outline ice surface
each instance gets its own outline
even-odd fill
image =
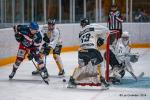
[[[47,57],[47,66],[50,76],[50,85],[46,85],[41,79],[40,76],[32,76],[31,73],[35,69],[31,61],[26,60],[22,63],[13,80],[9,81],[8,76],[12,69],[12,64],[1,67],[0,68],[0,100],[150,100],[150,49],[134,49],[133,52],[139,52],[140,55],[139,62],[133,64],[133,68],[136,75],[138,76],[141,72],[145,73],[144,77],[142,78],[137,82],[133,80],[131,75],[127,73],[125,77],[123,78],[122,83],[121,85],[113,85],[109,88],[111,89],[105,91],[101,90],[101,87],[79,87],[76,89],[70,89],[66,88],[67,83],[62,82],[63,78],[61,78],[57,77],[58,71],[58,69],[51,55]],[[74,69],[77,65],[77,56],[78,58],[77,52],[70,52],[66,53],[62,53],[61,55],[64,66],[64,68],[66,72],[66,78],[68,81],[69,75],[71,75]]]

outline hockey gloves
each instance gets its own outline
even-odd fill
[[[31,60],[34,58],[34,54],[30,53],[30,55],[29,53],[27,57],[30,61]]]
[[[46,34],[45,33],[43,39],[47,44],[48,42],[49,44],[50,40]]]
[[[134,54],[130,56],[130,61],[133,63],[137,62],[139,57],[139,55]]]
[[[17,34],[16,32],[15,37],[18,42],[21,42],[25,39],[24,36],[18,33]]]
[[[30,51],[30,52],[27,57],[30,61],[31,60],[37,56],[38,55],[38,51],[37,50],[32,48]]]
[[[41,46],[43,46],[42,54],[47,55],[45,56],[49,55],[50,52],[52,48],[49,46],[47,45],[49,44],[45,43]]]
[[[99,47],[104,44],[104,39],[103,39],[99,37],[97,41],[97,46],[99,46]]]
[[[47,55],[45,56],[49,55],[50,52],[52,48],[49,46],[45,48],[44,49],[43,54]]]

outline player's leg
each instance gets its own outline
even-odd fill
[[[68,83],[68,87],[71,88],[69,87],[73,88],[71,87],[76,87],[77,83],[76,82],[77,80],[81,80],[83,77],[84,76],[86,75],[83,75],[85,70],[86,66],[90,60],[91,59],[87,56],[89,53],[88,54],[88,50],[81,50],[79,51],[78,52],[78,62],[79,66],[75,68],[73,73],[72,76],[71,75]]]
[[[60,55],[62,47],[62,45],[57,45],[53,51],[53,57],[56,63],[59,70],[58,76],[59,75],[60,76],[65,74],[65,71],[64,70],[62,61]]]
[[[40,51],[40,57],[46,61],[46,58],[44,54],[43,55],[44,48],[42,47]],[[39,74],[39,70],[36,69],[35,71],[32,71],[32,75],[38,75]],[[38,69],[39,67],[39,65],[37,64]],[[46,62],[44,62],[45,64],[46,66]]]
[[[16,71],[20,65],[21,63],[24,59],[27,52],[27,50],[24,46],[20,44],[19,47],[16,60],[14,64],[13,63],[13,68],[11,74],[10,73],[9,77],[11,80],[14,76],[16,72]]]
[[[95,77],[96,79],[99,74],[99,79],[97,80],[100,80],[105,87],[108,87],[109,86],[103,77],[101,73],[100,64],[103,60],[102,56],[101,56],[100,52],[96,51],[98,50],[93,50],[93,49],[91,50],[85,50],[79,51],[79,52],[78,56],[79,55],[78,59],[79,57],[78,64],[79,62],[79,67],[75,68],[75,70],[72,76],[71,76],[68,84],[70,85],[71,83],[71,87],[73,84],[73,86],[79,83],[84,79]],[[87,80],[88,83],[95,81],[93,80]],[[97,66],[98,64],[98,68]]]
[[[36,69],[35,71],[32,71],[32,75],[38,75],[39,74],[39,70]],[[40,55],[43,60],[45,55],[41,54],[40,54]],[[37,67],[40,69],[38,64],[37,63]],[[45,63],[45,62],[44,61],[44,63]]]
[[[125,72],[122,64],[119,64],[119,63],[114,53],[110,50],[110,60],[109,58],[110,62],[109,60],[110,64],[109,62],[111,68],[109,72],[110,72],[110,77],[109,75],[110,80],[113,84],[120,83],[120,79],[124,76]]]
[[[101,64],[103,61],[103,57],[102,57],[100,52],[97,50],[93,51],[95,52],[93,55],[94,58],[96,58],[96,62],[93,64],[97,65],[97,69],[100,80],[103,86],[104,85],[106,87],[110,86],[109,85],[106,81],[104,77],[102,75],[101,68]]]
[[[39,72],[40,74],[41,72],[41,74],[44,79],[48,78],[49,75],[48,74],[47,69],[40,54],[39,53],[35,55],[34,54],[34,58],[38,65],[39,69],[38,68]]]

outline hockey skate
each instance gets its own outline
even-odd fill
[[[14,76],[16,72],[12,71],[13,72],[9,75],[9,79],[12,79]]]
[[[40,71],[38,70],[36,70],[32,72],[32,75],[39,75],[40,73]],[[47,71],[48,77],[49,75]]]
[[[46,68],[45,67],[43,68],[38,72],[40,73],[42,78],[45,79],[47,79],[49,76]]]
[[[120,84],[121,84],[120,80],[114,77],[110,77],[110,82],[115,85]]]
[[[104,90],[109,89],[109,85],[103,77],[100,78],[101,82],[102,86],[101,84],[102,90]]]
[[[76,88],[76,84],[75,81],[72,76],[71,76],[69,80],[67,88]]]
[[[62,71],[61,70],[58,74],[58,76],[64,76],[65,72],[63,68]]]
[[[12,67],[14,68],[13,69],[10,75],[9,74],[9,79],[12,79],[16,73],[17,68]]]
[[[39,74],[39,70],[36,70],[32,72],[32,75],[38,75]]]

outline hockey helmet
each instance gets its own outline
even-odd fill
[[[48,19],[48,25],[55,25],[55,19]]]
[[[34,30],[38,30],[39,29],[39,25],[35,22],[31,22],[29,26],[30,28]]]
[[[121,37],[122,39],[122,43],[123,41],[124,45],[128,45],[129,43],[129,33],[126,31],[124,31]]]
[[[117,5],[113,4],[111,7],[111,9],[112,11],[116,11],[117,9]]]
[[[88,18],[83,18],[82,20],[81,18],[80,25],[83,27],[90,24],[90,22]]]
[[[129,32],[125,31],[124,31],[121,37],[125,37],[129,38]]]

